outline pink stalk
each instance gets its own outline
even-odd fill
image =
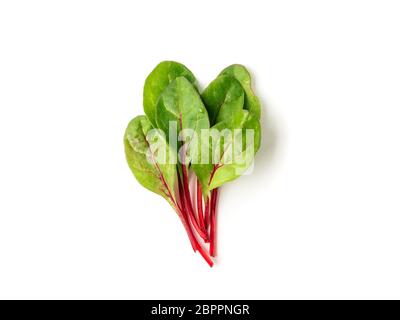
[[[206,230],[205,225],[204,217],[203,212],[203,199],[201,185],[199,180],[197,178],[197,207],[198,219],[200,226],[203,230]]]
[[[204,221],[206,230],[208,230],[210,223],[210,197],[207,197],[205,201],[205,214]]]
[[[206,262],[211,268],[213,266],[213,262],[212,260],[202,246],[201,246],[196,238],[190,225],[190,221],[188,217],[188,212],[185,199],[182,183],[179,174],[178,177],[178,183],[179,193],[180,199],[178,208],[180,208],[178,213],[185,228],[187,232],[190,241],[195,252],[198,251]]]
[[[185,228],[192,246],[193,249],[196,253],[197,247],[196,240],[193,234],[189,224],[185,202],[183,198],[183,191],[182,184],[179,177],[178,178],[178,184],[179,196],[180,198],[177,206],[178,208],[178,213]]]
[[[204,229],[205,228],[201,228],[195,216],[191,201],[191,197],[190,195],[188,177],[186,165],[182,164],[183,182],[183,193],[187,210],[191,221],[196,231],[203,240],[207,240],[208,236]]]
[[[211,215],[210,230],[210,255],[213,257],[217,256],[216,255],[216,226],[217,228],[216,221],[216,207],[218,194],[218,190],[217,188],[212,190],[211,195],[211,212],[210,217]]]

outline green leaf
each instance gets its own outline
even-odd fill
[[[159,63],[146,79],[144,87],[143,98],[144,111],[152,125],[156,128],[156,108],[157,102],[160,96],[167,86],[175,79],[182,76],[189,80],[193,85],[196,85],[196,80],[194,76],[191,71],[182,64],[172,61],[166,61]]]
[[[202,141],[202,149],[200,149],[200,153],[203,158],[208,159],[208,161],[191,165],[196,174],[202,186],[203,194],[206,198],[209,188],[210,176],[214,169],[213,159],[217,158],[217,150],[221,155],[223,151],[223,140],[219,140],[218,136],[221,131],[225,129],[233,129],[239,127],[242,120],[244,99],[244,91],[240,82],[230,75],[223,75],[218,77],[210,83],[201,95],[208,112],[211,124],[213,125],[212,130],[208,132],[212,135],[208,141],[208,147],[203,145],[205,141]]]
[[[238,64],[234,64],[224,69],[219,75],[228,75],[232,76],[238,80],[241,84],[246,94],[245,95],[244,109],[249,110],[249,112],[255,115],[258,119],[260,118],[261,108],[259,100],[252,90],[251,83],[251,78],[250,74],[244,66]]]
[[[232,65],[222,71],[218,77],[206,88],[202,95],[203,100],[210,115],[211,122],[213,125],[212,129],[215,129],[222,133],[228,132],[228,135],[224,134],[218,140],[212,139],[208,151],[212,158],[209,164],[199,164],[195,171],[201,183],[204,196],[207,196],[209,191],[237,178],[245,172],[252,163],[255,154],[258,150],[260,146],[261,134],[261,129],[259,120],[260,116],[260,104],[258,99],[254,94],[251,87],[251,80],[250,75],[246,69],[240,65]],[[247,140],[246,130],[251,128],[253,135],[253,139]],[[242,130],[230,132],[225,129],[240,129]]]
[[[242,110],[240,122],[235,129],[226,131],[222,122],[217,123],[211,130],[216,129],[220,134],[219,138],[214,139],[209,146],[209,152],[212,156],[212,161],[208,164],[201,164],[193,166],[197,176],[202,184],[203,195],[207,196],[209,191],[237,178],[243,174],[249,167],[252,163],[255,154],[259,148],[260,144],[260,123],[256,116],[246,110]],[[247,132],[248,129],[252,131]]]
[[[254,114],[252,114],[246,110],[243,110],[243,115],[242,122],[240,126],[241,131],[237,133],[234,132],[231,138],[227,143],[223,150],[223,153],[212,174],[212,178],[209,182],[208,189],[211,190],[219,187],[224,184],[237,178],[243,174],[249,168],[253,161],[254,157],[260,146],[260,133],[261,129],[259,121]],[[237,145],[235,143],[236,139],[241,139],[242,143]],[[246,131],[251,129],[252,135],[248,136],[249,132]]]
[[[174,153],[170,153],[169,147],[163,134],[158,130],[154,129],[146,116],[137,116],[129,123],[124,136],[124,141],[126,157],[129,167],[140,184],[149,190],[158,194],[164,197],[171,203],[171,197],[175,197],[174,192],[175,184],[177,180],[176,171],[176,166],[170,156]]]
[[[209,115],[211,125],[215,125],[216,123],[223,122],[225,127],[232,127],[236,126],[234,120],[243,108],[244,102],[244,91],[239,81],[237,81],[234,77],[227,75],[223,75],[218,77],[208,85],[208,86],[204,91],[201,96],[206,107]]]
[[[209,129],[209,121],[207,111],[195,87],[184,77],[178,77],[172,81],[159,98],[156,109],[156,122],[158,127],[165,132],[170,140],[170,124],[176,124],[177,129],[180,134],[186,134],[181,130],[189,129],[193,130],[190,135],[185,137],[185,141],[189,157],[192,158],[198,155],[198,150],[200,147],[200,143],[193,144],[194,138],[199,137],[202,129]],[[177,137],[173,137],[173,141],[169,141],[170,145],[177,150]]]

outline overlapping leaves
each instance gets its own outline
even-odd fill
[[[261,135],[260,122],[260,104],[252,89],[250,74],[242,65],[231,65],[225,69],[199,94],[196,80],[192,72],[182,64],[171,61],[163,61],[149,75],[145,82],[143,94],[143,103],[145,115],[136,117],[129,123],[124,136],[124,143],[127,162],[136,179],[146,188],[164,197],[179,215],[188,233],[189,238],[195,251],[198,250],[212,267],[212,261],[193,235],[188,215],[193,214],[190,195],[181,190],[188,187],[184,180],[187,176],[187,170],[194,172],[200,184],[205,203],[209,200],[211,190],[218,188],[225,183],[233,180],[242,175],[251,164],[260,146]],[[206,235],[202,237],[207,241],[207,223],[195,225],[197,231]],[[178,159],[185,162],[180,164]]]

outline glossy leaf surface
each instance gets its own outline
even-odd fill
[[[174,189],[176,181],[176,165],[171,163],[170,158],[169,147],[164,136],[154,129],[146,116],[137,116],[129,123],[124,136],[125,153],[129,167],[140,184],[149,190],[158,194],[169,200],[174,194]]]
[[[196,80],[192,72],[186,67],[182,64],[177,62],[171,61],[163,61],[157,65],[145,80],[143,96],[143,101],[144,111],[152,125],[156,128],[156,106],[159,98],[163,91],[167,88],[170,83],[178,77],[185,77],[188,81],[194,85],[196,85]]]

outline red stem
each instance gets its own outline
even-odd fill
[[[197,250],[197,240],[196,240],[188,223],[187,218],[183,212],[178,212],[179,215],[186,231],[187,233],[193,249],[195,253]]]
[[[217,188],[212,190],[211,195],[211,215],[210,236],[210,255],[213,257],[217,256],[216,255],[216,207],[218,194],[218,190]]]
[[[205,214],[204,221],[206,230],[208,230],[208,228],[210,224],[210,197],[207,197],[205,201]]]
[[[195,252],[198,251],[204,259],[208,264],[211,268],[213,266],[213,262],[204,249],[199,243],[194,234],[189,222],[184,195],[183,188],[181,180],[179,173],[178,174],[178,181],[179,195],[180,197],[179,202],[180,204],[179,215],[186,230],[190,241]]]
[[[214,264],[212,260],[204,249],[200,244],[198,244],[198,248],[199,252],[210,267],[213,267]]]
[[[183,180],[183,185],[184,197],[187,211],[188,211],[190,219],[196,231],[203,240],[207,240],[208,236],[204,229],[201,228],[195,216],[191,201],[191,197],[190,195],[188,178],[187,169],[185,164],[182,164]]]
[[[204,249],[199,243],[194,235],[192,230],[188,222],[187,215],[186,215],[182,212],[178,212],[182,222],[186,230],[193,248],[194,248],[195,253],[197,250],[210,267],[214,266],[213,265],[213,261],[212,260]]]
[[[193,234],[191,229],[189,223],[186,212],[187,212],[183,195],[183,190],[182,183],[178,173],[178,185],[179,197],[179,201],[178,205],[179,215],[185,228],[192,246],[193,250],[196,252],[197,248],[196,241]]]
[[[205,216],[205,227],[207,231],[210,224],[210,220],[211,214],[210,216],[211,196],[212,192],[211,190],[210,194],[205,201],[206,203],[205,211],[206,209]],[[208,186],[209,187],[216,172],[222,165],[218,164],[215,164],[213,169],[210,175]]]
[[[204,217],[203,212],[203,199],[201,185],[199,180],[197,178],[197,204],[198,220],[200,224],[200,227],[204,230],[206,230],[205,225]]]
[[[188,174],[186,166],[186,155],[187,147],[184,143],[182,151],[184,153],[182,154],[183,158],[181,164],[183,179],[183,185],[184,197],[186,205],[186,209],[189,214],[190,219],[193,225],[197,232],[203,240],[207,241],[208,237],[207,233],[205,229],[200,227],[197,219],[193,209],[190,192],[189,187],[189,183]],[[180,128],[183,129],[182,124],[182,114],[180,114],[179,117]]]

